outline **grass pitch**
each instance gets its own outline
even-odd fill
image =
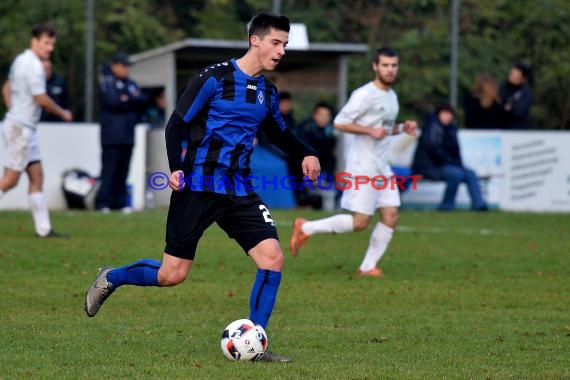
[[[221,332],[230,321],[248,316],[248,301],[255,268],[239,247],[214,225],[204,236],[193,268],[187,281],[178,287],[165,289],[122,287],[107,301],[95,319],[84,316],[83,297],[101,264],[123,265],[144,257],[160,259],[163,246],[165,210],[126,215],[85,212],[51,213],[56,229],[71,235],[70,240],[39,240],[33,236],[31,217],[27,212],[0,212],[0,378],[60,379],[95,378],[218,379],[366,379],[389,378],[414,379],[553,379],[570,378],[570,242],[568,238],[569,214],[447,213],[401,211],[400,226],[381,264],[387,277],[380,279],[355,277],[371,232],[312,236],[298,258],[291,258],[288,248],[291,221],[298,215],[314,219],[327,214],[303,210],[274,212],[287,260],[276,308],[267,330],[271,350],[289,355],[295,360],[292,364],[234,363],[223,357],[219,344]]]

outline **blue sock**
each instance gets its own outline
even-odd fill
[[[107,280],[116,288],[123,285],[150,286],[158,286],[158,271],[161,265],[161,262],[149,259],[143,259],[129,265],[111,270],[107,275]]]
[[[254,323],[259,324],[265,329],[267,325],[275,304],[278,290],[281,279],[281,272],[272,271],[270,270],[258,269],[257,271],[250,298],[250,318]]]

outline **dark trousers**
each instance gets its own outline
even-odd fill
[[[126,145],[104,145],[102,148],[102,165],[100,179],[100,187],[96,197],[96,208],[100,209],[104,208],[119,209],[127,206],[127,189],[126,182],[128,174],[133,145],[128,144]]]
[[[459,185],[463,182],[466,184],[472,201],[472,209],[479,210],[485,208],[486,206],[482,196],[481,190],[477,176],[473,170],[456,165],[444,165],[442,168],[442,179],[448,183],[441,203],[439,207],[442,210],[453,210],[455,207],[455,200]]]

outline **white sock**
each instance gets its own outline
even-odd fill
[[[0,189],[0,199],[4,196],[5,192],[4,191]]]
[[[29,193],[29,200],[35,226],[36,233],[41,236],[46,236],[51,230],[51,225],[48,208],[44,196],[42,192]]]
[[[377,223],[372,233],[365,256],[360,266],[360,271],[368,271],[376,267],[376,265],[384,254],[392,237],[394,231],[395,230],[381,223]]]
[[[326,218],[313,221],[309,221],[305,222],[302,226],[302,231],[307,234],[310,235],[317,233],[340,233],[351,232],[354,230],[353,223],[353,216],[348,214],[339,214]]]

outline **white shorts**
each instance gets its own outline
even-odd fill
[[[5,151],[4,156],[4,166],[15,171],[22,172],[27,167],[29,163],[41,161],[41,156],[39,148],[38,140],[36,131],[11,120],[4,120],[2,127],[2,135],[4,142]]]
[[[359,184],[357,189],[352,179],[350,188],[343,190],[340,204],[341,208],[351,211],[367,215],[374,215],[379,208],[390,207],[401,207],[398,185],[394,186],[389,182],[382,190],[383,182],[377,183],[376,188],[369,183],[365,184]],[[346,187],[343,183],[342,187]]]

